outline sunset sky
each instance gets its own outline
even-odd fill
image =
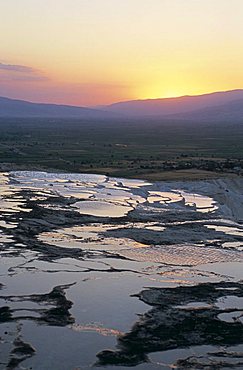
[[[243,0],[3,0],[0,5],[0,95],[34,101],[64,103],[78,105],[88,105],[105,104],[125,100],[199,94],[207,92],[243,88]]]

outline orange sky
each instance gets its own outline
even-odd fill
[[[239,88],[243,88],[243,0],[49,0],[8,0],[1,3],[0,14],[0,95],[36,101],[64,103],[79,105],[88,105],[105,104],[123,100],[175,96]]]

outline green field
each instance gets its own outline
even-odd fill
[[[0,119],[0,164],[2,170],[27,169],[57,170],[61,171],[103,173],[115,176],[136,177],[162,179],[170,173],[177,171],[183,176],[184,170],[191,176],[205,176],[211,173],[239,172],[243,165],[243,124],[207,123],[163,122],[156,120],[138,121],[134,120],[100,121],[92,121],[33,119]]]

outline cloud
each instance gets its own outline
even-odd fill
[[[10,71],[22,73],[35,73],[36,71],[32,68],[27,66],[21,65],[8,64],[2,63],[0,61],[0,70]]]
[[[0,63],[0,80],[1,82],[5,81],[9,81],[9,82],[13,81],[18,82],[16,81],[29,82],[38,82],[47,81],[50,79],[46,76],[40,71],[28,66],[15,64],[9,64],[1,62]]]
[[[49,81],[49,78],[45,76],[39,75],[22,75],[20,76],[16,76],[11,78],[12,81],[37,81],[35,82],[41,81],[39,82],[44,81]]]

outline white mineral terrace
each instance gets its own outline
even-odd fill
[[[126,370],[132,363],[137,370],[150,370],[180,368],[177,361],[185,359],[186,366],[218,366],[222,356],[229,366],[239,363],[243,349],[240,337],[243,313],[243,290],[241,282],[243,277],[243,181],[241,177],[203,181],[150,183],[146,181],[110,178],[102,175],[72,174],[59,174],[40,172],[12,172],[0,174],[0,330],[1,345],[0,369],[34,369],[83,370],[103,368],[102,361],[106,361],[106,368],[114,370],[109,361],[117,361],[119,370]],[[187,333],[187,327],[181,326],[181,335],[176,338],[168,337],[173,330],[163,329],[168,338],[157,344],[158,336],[153,337],[153,331],[159,335],[158,327],[169,324],[171,328],[188,315],[199,315],[197,327]],[[209,319],[230,333],[217,344],[221,334],[213,332],[207,343],[208,330],[204,331]],[[122,346],[119,341],[128,333],[134,336],[131,340],[145,357],[136,354],[130,359],[129,334]],[[227,325],[237,325],[237,336]],[[174,349],[166,347],[165,343],[175,343]],[[176,293],[179,288],[189,288],[186,292]],[[201,283],[208,284],[205,295]],[[199,290],[199,295],[191,289],[196,286]]]

